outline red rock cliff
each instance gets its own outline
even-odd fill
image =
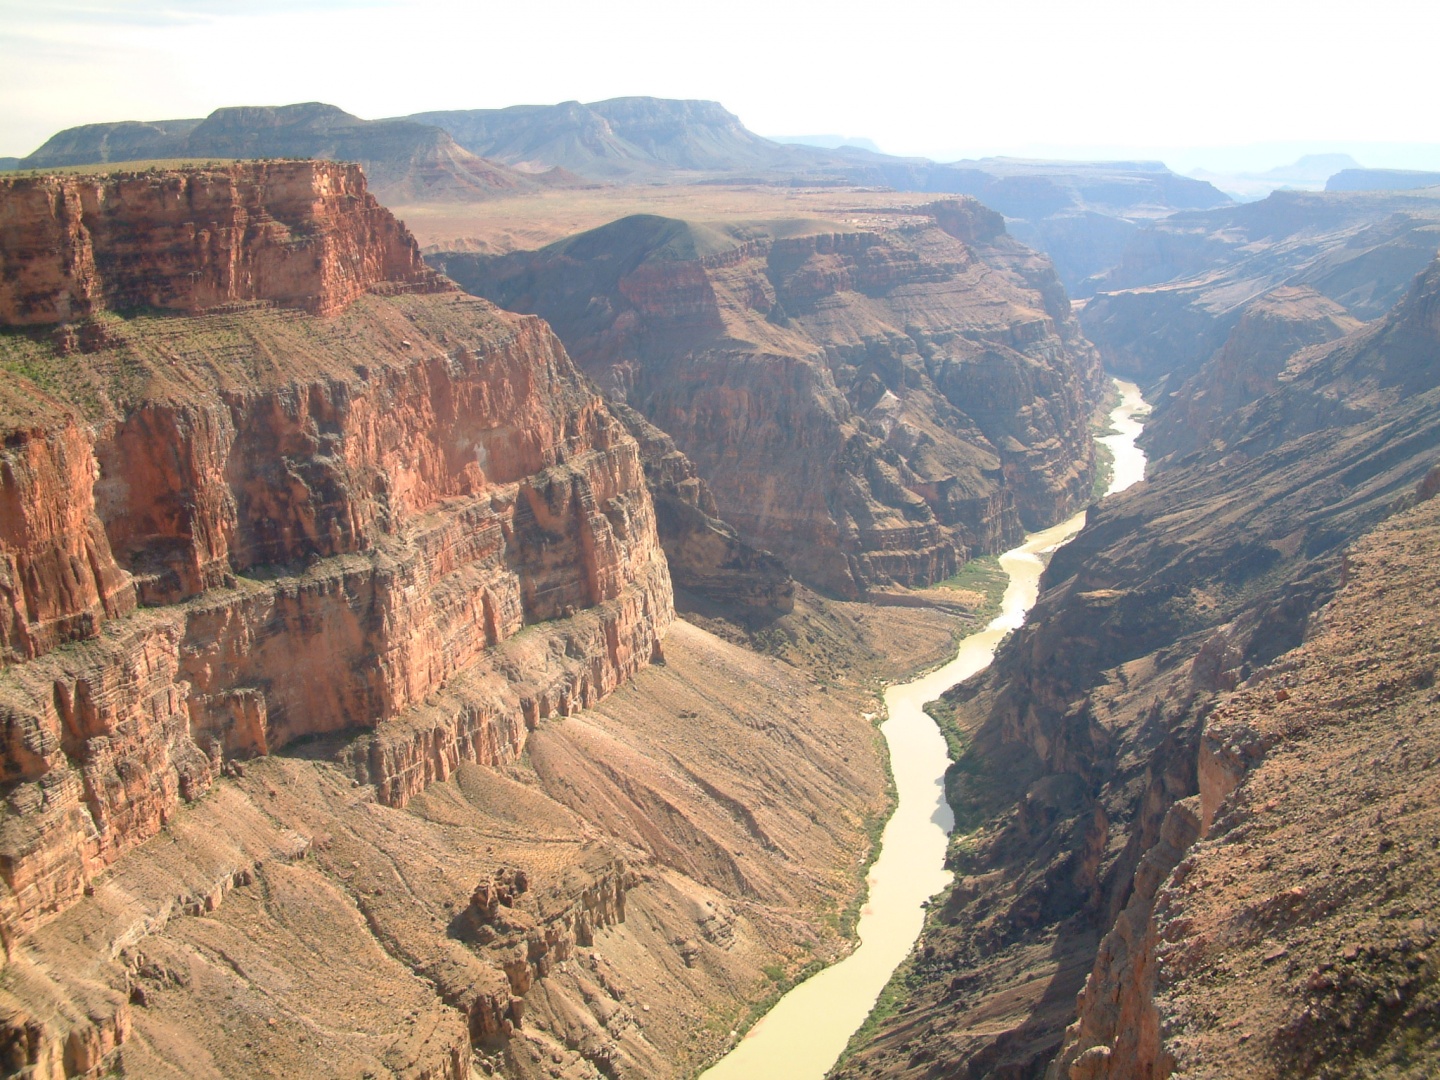
[[[320,161],[247,162],[192,170],[0,180],[0,324],[16,326],[64,322],[106,310],[138,306],[196,312],[235,302],[263,300],[325,314],[334,313],[378,283],[442,286],[420,260],[417,246],[402,225],[370,196],[358,166]]]
[[[9,943],[73,901],[121,853],[148,838],[235,759],[269,752],[305,737],[357,727],[374,733],[349,743],[342,761],[387,804],[398,805],[466,760],[492,764],[514,760],[537,719],[593,703],[650,661],[673,614],[669,578],[637,444],[580,380],[560,344],[539,319],[502,314],[483,301],[450,292],[365,297],[326,318],[268,307],[203,316],[97,314],[79,328],[83,356],[29,331],[0,334],[5,435],[0,462],[0,758],[10,809],[0,826],[0,931]],[[310,307],[324,311],[356,288],[435,282],[405,262],[396,283],[378,261],[362,273],[316,273]],[[365,197],[363,186],[326,227],[337,236],[409,236]],[[98,297],[132,296],[151,277],[148,263],[120,260]],[[207,171],[146,179],[154,191],[192,191],[215,176]],[[342,187],[349,169],[303,163],[285,169]],[[262,228],[229,265],[259,260],[270,240]],[[9,187],[0,196],[29,206],[34,189]],[[259,183],[275,166],[234,173]]]

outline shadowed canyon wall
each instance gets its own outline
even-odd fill
[[[720,515],[749,543],[776,552],[798,576],[850,597],[877,583],[926,584],[945,578],[970,556],[1005,549],[1027,528],[1054,523],[1089,497],[1093,465],[1088,423],[1103,388],[1098,356],[1079,333],[1063,290],[1047,261],[1006,236],[1002,218],[968,199],[915,208],[882,231],[849,231],[821,221],[780,221],[721,227],[648,216],[627,218],[540,250],[493,258],[451,254],[432,259],[468,289],[513,309],[544,314],[580,364],[613,400],[624,401],[671,436],[710,486]]]
[[[1432,1034],[1433,969],[1413,958],[1433,934],[1422,913],[1434,888],[1436,860],[1422,849],[1433,799],[1406,802],[1360,763],[1394,759],[1397,770],[1433,767],[1429,726],[1391,727],[1389,717],[1423,709],[1429,685],[1423,665],[1440,636],[1423,612],[1433,606],[1434,516],[1382,525],[1392,513],[1434,493],[1440,418],[1440,262],[1432,262],[1387,316],[1338,336],[1335,306],[1305,289],[1271,294],[1240,321],[1230,346],[1188,381],[1183,403],[1156,418],[1153,442],[1175,448],[1145,482],[1099,504],[1082,534],[1054,555],[1030,621],[1000,652],[992,670],[948,692],[943,708],[966,747],[946,779],[959,824],[950,857],[958,881],[934,911],[907,982],[909,1002],[851,1057],[841,1076],[1048,1075],[1056,1078],[1327,1075],[1325,1067],[1422,1076],[1440,1055]],[[1400,625],[1389,626],[1385,592],[1405,592]],[[1263,346],[1278,336],[1299,349],[1282,361]],[[1387,853],[1407,843],[1411,862]]]

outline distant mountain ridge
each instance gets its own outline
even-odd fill
[[[1178,175],[1159,162],[1070,162],[993,158],[945,163],[882,154],[856,146],[827,147],[778,142],[758,136],[718,102],[636,96],[594,102],[426,112],[380,120],[362,120],[332,105],[315,102],[277,107],[222,108],[204,119],[89,125],[60,132],[18,165],[23,169],[158,158],[293,156],[355,160],[365,168],[376,194],[389,204],[468,201],[588,182],[627,184],[718,182],[880,187],[929,195],[970,195],[1006,215],[1014,237],[1051,255],[1063,284],[1075,293],[1083,281],[1114,265],[1139,225],[1178,211],[1227,206],[1229,197],[1204,181]]]
[[[1207,182],[1178,175],[1159,162],[1066,162],[995,158],[948,163],[887,155],[853,145],[835,147],[769,140],[750,132],[736,115],[714,102],[632,97],[597,102],[419,113],[402,119],[441,126],[470,152],[519,168],[555,166],[601,182],[642,182],[734,178],[766,183],[800,183],[879,186],[931,195],[967,194],[1006,215],[1015,238],[1049,253],[1066,288],[1074,291],[1082,281],[1114,264],[1139,224],[1181,210],[1202,210],[1228,205],[1230,198]]]
[[[356,161],[364,167],[374,189],[388,202],[432,199],[465,200],[536,190],[548,183],[573,181],[566,173],[539,178],[484,159],[464,149],[443,129],[412,120],[363,120],[327,103],[311,102],[282,106],[238,106],[219,109],[202,120],[176,120],[85,125],[61,131],[16,166],[22,170],[135,160],[185,158],[313,158]]]
[[[584,176],[602,180],[634,179],[676,172],[704,172],[805,167],[811,163],[805,149],[783,146],[751,133],[734,114],[712,101],[626,97],[585,104],[573,100],[554,105],[522,105],[499,109],[451,110],[413,114],[396,120],[433,124],[450,132],[460,144],[472,152],[512,166],[560,166]]]
[[[1440,172],[1413,170],[1387,169],[1370,169],[1357,167],[1343,170],[1336,173],[1326,181],[1325,191],[1398,191],[1440,186]]]

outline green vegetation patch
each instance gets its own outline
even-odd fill
[[[1097,503],[1106,495],[1114,476],[1115,455],[1109,445],[1097,439],[1095,443],[1095,468],[1090,503]]]
[[[958,715],[959,701],[952,690],[937,700],[926,703],[924,709],[935,722],[945,740],[951,761],[944,778],[945,795],[955,817],[955,826],[951,836],[951,855],[967,844],[967,838],[1004,807],[1014,802],[1017,784],[1022,791],[1034,777],[1038,760],[1029,751],[1018,751],[1015,759],[996,764],[977,751],[960,725]],[[947,865],[955,866],[954,858],[947,858]]]
[[[997,556],[985,555],[971,560],[962,566],[956,574],[929,587],[933,589],[963,590],[984,596],[984,603],[974,614],[977,622],[983,626],[1000,613],[1006,588],[1009,581],[1009,575],[1001,566]]]

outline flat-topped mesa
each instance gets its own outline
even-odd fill
[[[325,161],[252,161],[218,166],[99,175],[39,176],[0,180],[0,326],[60,324],[108,310],[142,307],[197,313],[235,303],[264,301],[330,316],[377,286],[436,292],[451,286],[424,265],[410,232],[370,195],[358,165]]]

